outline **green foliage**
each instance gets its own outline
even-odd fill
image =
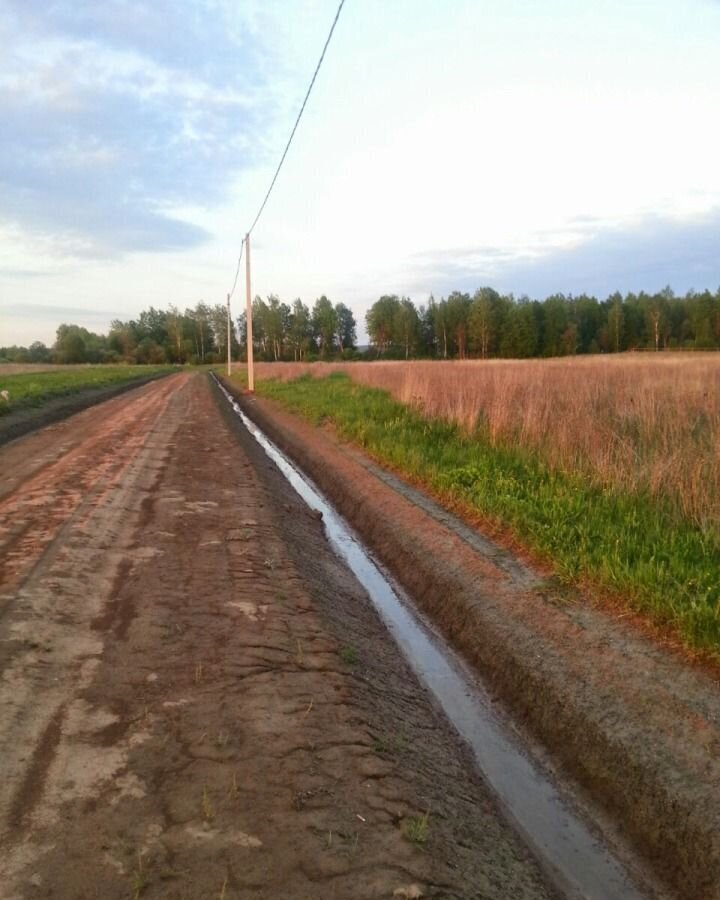
[[[252,306],[253,350],[256,359],[266,361],[310,361],[319,357],[325,359],[337,357],[355,349],[356,335],[356,325],[352,311],[342,303],[333,304],[325,295],[321,296],[314,305],[312,311],[298,297],[291,307],[281,302],[276,295],[269,295],[266,301],[256,296]],[[243,313],[238,320],[241,339],[244,349],[246,338],[246,317]]]
[[[0,390],[7,390],[9,395],[9,403],[0,403],[0,416],[21,408],[39,407],[51,399],[89,389],[106,387],[147,377],[155,373],[167,371],[166,367],[99,366],[95,367],[70,368],[51,371],[24,373],[3,376],[0,368]]]
[[[614,294],[603,301],[584,295],[576,297],[555,294],[541,301],[501,294],[489,287],[480,287],[472,297],[457,291],[438,301],[430,297],[427,307],[416,309],[414,317],[407,307],[412,301],[385,294],[371,306],[366,316],[367,331],[378,356],[393,358],[417,356],[463,359],[467,356],[516,358],[568,356],[577,353],[621,352],[626,350],[699,349],[720,349],[720,292],[689,293],[680,299],[668,287],[655,294]]]
[[[384,295],[371,306],[365,317],[367,331],[372,341],[378,349],[380,356],[384,355],[387,349],[393,342],[397,322],[401,307],[399,298],[395,295]]]
[[[317,344],[321,357],[326,359],[333,355],[335,347],[335,337],[338,324],[338,317],[335,309],[329,299],[324,294],[316,302],[313,308],[312,317],[313,332],[316,338]]]
[[[553,471],[538,454],[511,447],[490,446],[480,430],[469,437],[456,426],[441,420],[429,420],[390,398],[389,394],[353,383],[342,373],[322,379],[307,377],[291,382],[265,381],[258,386],[258,393],[272,398],[316,423],[332,422],[343,437],[356,442],[377,459],[420,480],[436,492],[463,503],[510,530],[525,545],[553,562],[559,575],[570,584],[588,578],[626,597],[629,604],[663,624],[673,627],[689,645],[720,651],[720,548],[716,538],[696,528],[668,506],[644,495],[608,490],[580,477]]]
[[[480,287],[473,296],[456,291],[437,302],[431,295],[426,306],[417,307],[409,298],[383,294],[367,311],[365,322],[372,346],[365,357],[404,358],[426,357],[447,358],[481,357],[528,358],[633,350],[720,349],[720,291],[691,292],[678,298],[669,287],[655,294],[615,294],[602,301],[584,294],[577,297],[556,294],[541,301],[501,294],[489,287]],[[165,311],[150,307],[136,319],[112,322],[108,336],[95,334],[77,325],[60,325],[52,350],[37,341],[29,347],[0,347],[0,361],[68,363],[213,364],[227,360],[227,309],[225,303],[210,305],[200,302],[182,312],[172,304]],[[291,307],[272,294],[265,300],[257,296],[253,303],[253,346],[256,359],[268,361],[355,358],[357,334],[354,314],[344,303],[333,303],[323,294],[311,309],[298,298]],[[231,326],[231,358],[244,359],[246,324],[244,311]]]
[[[334,308],[336,319],[336,332],[337,346],[341,352],[354,349],[356,345],[356,324],[354,315],[348,306],[342,303],[337,303]]]

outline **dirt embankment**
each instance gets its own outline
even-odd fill
[[[606,811],[655,868],[686,900],[713,900],[720,897],[720,690],[712,677],[688,666],[617,619],[585,602],[570,601],[554,594],[543,580],[458,522],[429,498],[384,471],[324,430],[316,429],[267,401],[242,395],[227,382],[247,413],[320,487],[401,583],[481,672],[490,686]]]
[[[68,898],[209,900],[339,898],[477,898],[551,900],[536,865],[499,814],[464,750],[410,673],[363,591],[329,548],[322,528],[222,401],[217,407],[207,378],[183,374],[125,396],[0,449],[0,550],[8,563],[0,575],[0,896],[5,900]]]
[[[40,407],[25,407],[7,413],[0,418],[0,446],[8,442],[38,429],[67,418],[87,408],[105,401],[153,381],[166,377],[171,373],[165,372],[155,374],[119,384],[98,388],[90,388],[50,399]],[[37,370],[46,371],[42,366]]]

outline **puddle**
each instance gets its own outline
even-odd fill
[[[335,551],[340,555],[369,594],[377,610],[417,676],[431,691],[453,725],[471,747],[480,771],[497,796],[505,812],[558,889],[574,900],[641,900],[645,896],[638,891],[625,868],[570,807],[539,765],[529,758],[494,711],[482,689],[443,638],[433,632],[377,566],[352,529],[309,480],[283,454],[244,413],[221,383],[217,383],[240,419],[303,500],[313,509],[322,513],[326,533]]]

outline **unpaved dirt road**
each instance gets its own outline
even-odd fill
[[[463,748],[414,680],[357,582],[330,551],[319,522],[302,504],[256,445],[220,406],[205,376],[181,374],[150,384],[0,448],[0,898],[24,898],[384,898],[401,897],[544,898],[552,896],[535,864],[500,817]]]

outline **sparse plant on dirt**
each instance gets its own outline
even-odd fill
[[[131,885],[133,893],[133,900],[138,900],[148,883],[148,877],[144,865],[142,853],[138,853],[136,867],[132,874],[131,881]]]
[[[430,811],[428,810],[421,816],[408,818],[403,821],[403,835],[410,841],[417,844],[426,844],[429,834],[429,819]]]
[[[375,741],[373,747],[375,751],[380,754],[395,755],[403,751],[407,746],[407,737],[403,734],[387,735],[378,737]]]
[[[343,844],[353,852],[357,850],[359,846],[359,840],[360,836],[358,831],[338,831],[337,835]]]
[[[210,822],[214,817],[214,811],[207,787],[207,785],[203,785],[202,804],[202,811],[204,820]]]
[[[203,680],[204,675],[204,671],[203,662],[196,663],[194,678],[196,684],[200,684]]]
[[[234,771],[232,777],[231,786],[228,795],[233,799],[237,799],[239,796],[239,786],[237,776],[237,772]]]
[[[356,648],[349,646],[341,648],[338,652],[340,658],[346,665],[357,665],[359,658]]]
[[[219,896],[219,900],[226,900],[226,894],[229,881],[228,877],[226,876],[223,882]]]

